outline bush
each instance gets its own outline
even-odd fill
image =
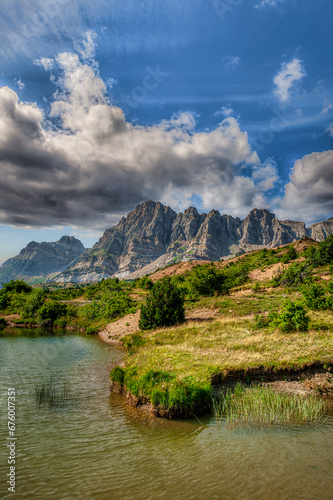
[[[6,322],[4,318],[0,318],[0,329],[4,329],[4,328],[6,324]]]
[[[271,315],[271,325],[279,328],[282,332],[301,331],[308,331],[309,319],[303,305],[299,303],[288,300],[285,304],[280,313],[274,314]]]
[[[149,399],[153,405],[168,410],[175,410],[184,415],[194,412],[201,412],[208,407],[211,395],[211,389],[210,382],[199,382],[194,380],[193,377],[187,376],[178,381],[175,374],[163,371],[158,371],[151,369],[147,369],[143,374],[138,374],[136,368],[132,367],[126,369],[125,373],[124,382],[126,389],[132,394],[138,397],[145,397]]]
[[[216,293],[221,294],[228,293],[230,287],[227,283],[227,275],[222,271],[215,268],[217,267],[206,264],[204,265],[194,267],[186,278],[186,286],[190,294],[193,295],[211,296]]]
[[[38,311],[38,320],[43,324],[52,324],[61,317],[66,315],[67,309],[66,305],[60,303],[56,301],[51,300],[46,302],[42,305]]]
[[[333,294],[333,281],[332,281],[330,282],[329,282],[328,286],[328,290],[330,294]]]
[[[287,263],[291,260],[292,260],[296,259],[298,254],[297,253],[294,247],[290,247],[286,253],[282,256],[281,261],[283,263]]]
[[[139,325],[140,329],[145,330],[158,327],[169,326],[184,322],[185,318],[184,298],[182,293],[173,282],[169,276],[156,282],[147,297],[146,304],[142,306],[141,311]]]
[[[320,310],[327,309],[328,304],[327,303],[325,295],[325,290],[321,285],[317,283],[313,283],[303,288],[302,291],[306,305],[313,310]]]
[[[286,286],[296,288],[305,283],[311,281],[312,277],[312,268],[306,261],[301,263],[293,263],[287,268],[279,272],[273,277],[272,282],[273,286]]]
[[[43,290],[41,289],[34,289],[31,293],[26,296],[21,312],[22,314],[22,318],[30,318],[34,317],[37,313],[38,309],[41,307],[45,300],[45,295]]]
[[[25,293],[29,293],[32,291],[32,287],[30,286],[22,280],[11,280],[11,281],[5,284],[4,283],[3,290],[5,292],[14,292],[21,293],[21,292]]]
[[[324,265],[325,264],[329,264],[333,262],[333,234],[329,236],[323,241],[322,242],[321,241],[317,250],[317,258],[320,264]]]
[[[111,371],[110,373],[110,377],[111,381],[118,383],[122,385],[124,384],[124,378],[125,374],[123,369],[119,366],[115,366]]]
[[[100,302],[101,312],[101,316],[107,319],[115,319],[130,313],[134,313],[136,310],[134,303],[127,292],[117,292],[113,295],[107,293],[102,295],[101,304]]]
[[[77,314],[81,317],[91,321],[96,321],[104,319],[108,320],[112,320],[130,313],[134,313],[136,310],[135,305],[128,293],[129,292],[119,291],[113,292],[105,291],[102,295],[101,299],[81,307],[78,309]]]
[[[151,290],[154,284],[152,280],[147,276],[144,276],[138,280],[136,284],[138,288],[140,288],[146,290]]]

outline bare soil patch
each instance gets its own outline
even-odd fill
[[[127,336],[125,335],[136,333],[139,329],[140,309],[136,313],[127,315],[124,317],[118,320],[108,324],[104,329],[98,332],[98,336],[105,342],[109,344],[119,344],[122,337]]]
[[[333,378],[331,373],[316,373],[316,374],[307,376],[306,378],[298,380],[288,380],[290,381],[282,380],[264,383],[266,384],[263,384],[270,387],[274,390],[278,392],[286,392],[290,394],[299,394],[304,395],[312,393],[315,393],[323,395],[333,395]]]
[[[109,344],[117,344],[121,343],[121,339],[127,335],[140,331],[139,327],[140,309],[134,314],[130,314],[118,320],[108,324],[104,329],[98,332],[98,336],[105,342]],[[186,314],[186,322],[203,322],[212,321],[220,316],[219,312],[204,308],[192,310]]]
[[[254,270],[250,272],[250,276],[251,280],[256,281],[268,281],[272,279],[273,277],[279,270],[287,268],[290,264],[291,263],[285,264],[277,263],[272,265],[266,269],[262,270],[259,268]]]
[[[186,271],[190,271],[194,267],[198,265],[202,265],[211,263],[213,261],[203,260],[192,260],[194,261],[189,261],[177,263],[178,264],[171,265],[164,269],[161,269],[150,275],[151,280],[154,282],[167,276],[173,276],[185,273]]]

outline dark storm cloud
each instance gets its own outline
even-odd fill
[[[112,215],[127,212],[138,203],[148,199],[162,200],[177,209],[187,208],[194,193],[202,198],[203,209],[219,208],[237,215],[244,215],[254,206],[266,206],[264,195],[277,177],[274,165],[261,165],[256,153],[251,151],[246,133],[241,130],[237,121],[229,116],[210,132],[195,133],[195,117],[189,113],[183,113],[152,127],[134,126],[126,121],[122,110],[109,102],[106,96],[106,88],[93,61],[84,62],[74,53],[62,53],[54,60],[43,60],[39,63],[46,68],[55,68],[59,89],[51,106],[50,117],[59,119],[62,126],[55,130],[35,104],[20,102],[15,92],[7,87],[0,88],[0,223],[37,226],[70,224],[84,227],[90,225],[104,226]],[[88,35],[83,48],[90,58],[94,47],[94,38]],[[242,175],[242,165],[250,166],[253,175]]]

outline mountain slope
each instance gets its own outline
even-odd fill
[[[0,268],[0,282],[7,282],[13,279],[23,278],[27,279],[41,276],[45,276],[51,273],[61,272],[80,256],[84,250],[83,244],[76,238],[67,236],[63,236],[59,241],[49,243],[45,242],[39,243],[32,241],[15,257],[11,258],[4,262]]]
[[[333,232],[333,218],[306,228],[304,222],[292,221],[280,221],[266,209],[253,209],[244,220],[226,215],[221,215],[219,211],[213,210],[207,214],[200,214],[193,206],[178,215],[169,207],[158,202],[148,201],[138,206],[111,229],[106,230],[102,237],[92,249],[88,250],[65,271],[53,279],[58,282],[86,282],[95,281],[112,276],[125,277],[134,272],[141,274],[154,271],[172,262],[199,260],[216,260],[247,251],[263,247],[271,248],[287,244],[307,236],[320,241]]]

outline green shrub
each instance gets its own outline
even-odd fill
[[[282,256],[281,261],[283,263],[287,263],[291,260],[292,260],[296,259],[298,255],[294,247],[290,247],[286,253]]]
[[[210,382],[197,382],[191,376],[185,377],[181,380],[177,379],[175,374],[162,371],[149,370],[138,376],[136,368],[128,368],[125,372],[124,383],[127,390],[132,394],[138,397],[145,397],[149,399],[153,405],[160,407],[164,409],[178,410],[182,413],[191,412],[194,410],[199,412],[209,405],[211,393]]]
[[[306,305],[313,310],[320,310],[327,309],[328,304],[327,303],[325,293],[325,289],[319,283],[314,283],[302,288],[302,291]]]
[[[325,240],[319,243],[318,249],[312,249],[308,248],[305,255],[308,261],[315,267],[322,265],[331,264],[333,261],[333,234],[328,236]]]
[[[113,294],[107,293],[103,294],[100,302],[101,312],[101,316],[107,319],[115,319],[130,313],[134,313],[136,310],[134,303],[130,297],[128,292],[124,291],[120,291]]]
[[[6,324],[6,322],[4,318],[0,318],[0,329],[4,329],[4,328]]]
[[[135,304],[130,297],[128,292],[120,290],[113,292],[105,290],[102,294],[100,300],[96,300],[79,308],[76,313],[77,315],[90,321],[96,321],[104,319],[108,320],[112,320],[130,313],[136,312]]]
[[[97,334],[100,328],[97,326],[90,326],[85,329],[85,333],[91,335]]]
[[[111,371],[110,373],[110,377],[111,381],[118,383],[122,385],[124,384],[124,379],[125,373],[123,369],[119,366],[115,366]]]
[[[321,241],[317,250],[317,258],[319,262],[319,264],[329,264],[333,262],[333,234],[329,236],[323,241],[322,242]]]
[[[67,309],[66,305],[60,303],[56,301],[51,300],[46,302],[42,305],[38,311],[38,319],[40,323],[45,324],[52,324],[61,317],[66,315]]]
[[[278,327],[281,331],[285,332],[298,331],[308,331],[309,319],[303,305],[299,303],[288,300],[285,303],[280,313],[276,313],[271,315],[271,325],[274,327]]]
[[[197,266],[193,268],[186,278],[186,287],[190,295],[199,296],[211,296],[215,294],[227,294],[231,284],[227,284],[227,275],[222,271],[215,268],[217,267],[207,264],[201,266]]]
[[[8,312],[13,313],[20,313],[25,302],[27,294],[31,293],[33,289],[22,280],[11,280],[11,281],[3,285],[3,287],[0,291],[0,310],[8,309]]]
[[[137,287],[146,290],[151,290],[154,284],[153,281],[147,276],[145,276],[141,278],[136,282]]]
[[[11,281],[3,285],[3,290],[5,293],[10,292],[14,292],[21,293],[21,292],[25,293],[29,293],[32,291],[32,287],[26,283],[22,280],[11,280]]]
[[[45,300],[45,295],[43,289],[34,289],[32,292],[26,295],[24,303],[21,310],[21,314],[23,319],[27,318],[31,318],[36,315],[39,308],[41,307]]]
[[[328,285],[328,292],[331,294],[333,294],[333,281],[330,281]]]
[[[307,282],[310,282],[312,278],[312,267],[306,262],[297,263],[292,264],[287,268],[279,272],[273,277],[272,282],[273,286],[285,286],[290,287],[297,288]]]
[[[146,304],[142,306],[141,311],[139,325],[140,329],[145,330],[158,327],[171,326],[183,322],[185,319],[184,298],[182,293],[168,276],[156,282],[147,297]]]

